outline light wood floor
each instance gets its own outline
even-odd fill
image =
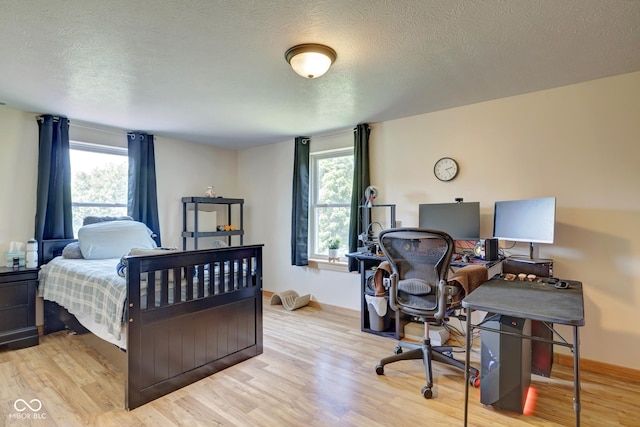
[[[289,313],[280,306],[269,306],[265,299],[264,330],[264,354],[218,373],[130,412],[123,409],[123,373],[77,336],[58,333],[42,337],[40,345],[26,349],[0,352],[0,425],[17,426],[214,426],[457,426],[463,425],[464,381],[460,371],[436,363],[434,398],[425,400],[419,391],[425,382],[420,361],[405,361],[386,366],[384,377],[376,375],[374,368],[380,358],[392,354],[395,340],[361,332],[358,314],[348,310],[322,310],[309,306]],[[522,415],[493,411],[479,403],[479,389],[470,389],[469,426],[539,426],[574,425],[572,370],[555,364],[551,379],[533,376],[532,385],[538,395],[533,415]],[[640,383],[587,372],[582,372],[582,426],[637,426],[640,401]],[[19,398],[29,402],[37,398],[43,405],[36,414],[30,411],[18,412],[14,405]]]

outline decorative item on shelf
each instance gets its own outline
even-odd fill
[[[224,225],[220,225],[217,227],[218,231],[235,231],[236,229],[236,227],[234,225],[230,224],[226,224]]]
[[[339,255],[340,239],[336,238],[329,240],[328,247],[328,258],[329,262],[335,262],[339,261]]]
[[[216,197],[215,191],[214,190],[214,186],[208,186],[206,192],[205,191],[205,196],[209,198],[213,198]]]

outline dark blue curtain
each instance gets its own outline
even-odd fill
[[[158,214],[155,162],[154,149],[154,136],[140,132],[129,132],[128,137],[128,215],[138,221],[142,222],[153,231],[155,240],[158,246],[161,246],[160,228]]]
[[[42,115],[37,118],[39,129],[39,145],[37,195],[34,238],[41,242],[46,239],[62,239],[73,238],[71,195],[71,175],[69,149],[69,123],[67,117],[58,117],[50,115]]]
[[[368,124],[358,124],[354,130],[354,176],[352,186],[352,191],[349,234],[349,252],[353,253],[357,251],[358,243],[358,236],[363,232],[362,213],[359,207],[364,204],[364,191],[370,184],[369,151],[369,141],[370,129]],[[348,267],[349,271],[357,271],[359,263],[357,259],[349,258],[349,263]]]
[[[308,265],[308,222],[309,200],[309,169],[310,137],[295,137],[295,144],[293,180],[292,211],[291,234],[291,265],[304,266]]]

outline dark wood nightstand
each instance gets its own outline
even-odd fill
[[[35,308],[38,277],[38,269],[22,269],[15,270],[11,268],[0,267],[0,348],[7,347],[11,349],[15,349],[33,346],[39,344],[39,337],[37,328],[35,324]]]

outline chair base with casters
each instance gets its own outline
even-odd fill
[[[465,363],[454,358],[451,354],[454,349],[450,346],[432,346],[429,338],[429,323],[424,321],[425,329],[425,334],[423,338],[422,344],[400,341],[394,351],[394,355],[383,358],[376,367],[376,372],[379,376],[384,374],[384,366],[391,363],[402,360],[411,360],[422,359],[425,369],[427,383],[421,390],[422,395],[427,399],[432,398],[433,376],[431,361],[437,361],[465,371]],[[475,367],[470,367],[470,386],[479,387],[479,372]],[[405,352],[403,349],[410,350]]]

